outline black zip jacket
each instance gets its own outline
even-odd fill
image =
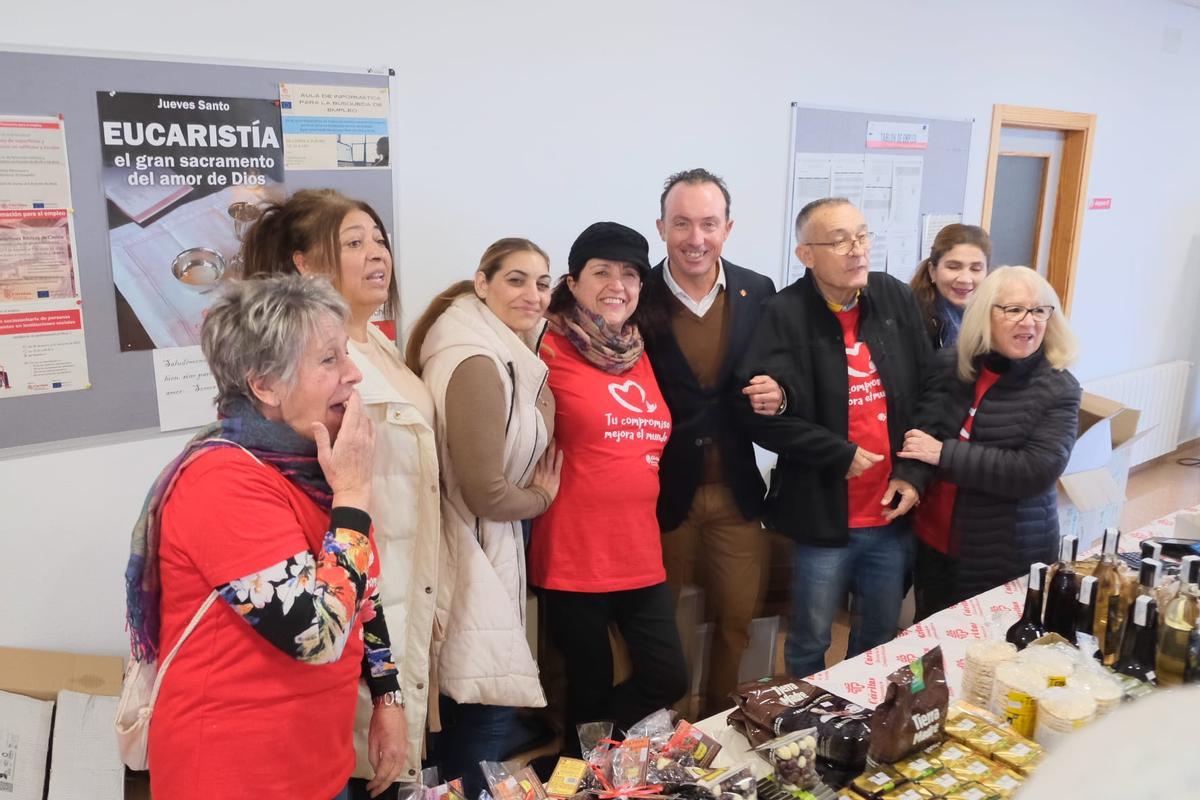
[[[847,474],[858,446],[848,440],[848,376],[842,327],[818,290],[810,270],[805,275],[769,300],[750,344],[735,371],[739,387],[755,374],[771,375],[786,391],[786,412],[776,417],[756,416],[746,403],[738,407],[741,421],[756,443],[779,455],[766,499],[766,525],[803,544],[841,548],[848,542]],[[860,298],[859,338],[869,347],[885,391],[892,460],[892,478],[906,480],[922,493],[933,471],[926,464],[897,458],[906,431],[913,427],[916,409],[926,386],[932,352],[927,331],[909,287],[885,273],[871,272]]]

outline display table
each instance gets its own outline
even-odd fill
[[[972,642],[990,638],[1003,638],[1007,630],[1022,614],[1027,578],[1021,577],[935,614],[903,630],[892,641],[807,677],[806,681],[866,708],[873,708],[883,701],[887,685],[887,676],[898,668],[917,659],[940,644],[943,654],[947,681],[952,702],[960,697],[966,650]],[[720,742],[723,748],[714,763],[718,766],[731,765],[745,760],[748,750],[746,738],[726,724],[727,711],[696,723],[700,728]],[[1122,551],[1137,551],[1141,542],[1148,538],[1173,536],[1175,514],[1170,514],[1135,531],[1121,534]],[[1094,548],[1079,557],[1085,558],[1099,550]],[[1200,505],[1185,510],[1200,513]],[[760,764],[769,772],[764,760],[755,758]]]

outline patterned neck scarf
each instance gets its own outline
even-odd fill
[[[263,462],[273,466],[321,507],[328,509],[332,506],[332,493],[317,460],[315,442],[301,436],[286,424],[266,420],[250,402],[243,398],[228,403],[219,420],[199,431],[176,458],[165,467],[150,489],[132,533],[130,555],[125,575],[127,599],[127,626],[130,632],[132,656],[140,662],[152,661],[158,654],[160,623],[159,603],[161,592],[159,565],[160,526],[162,509],[181,471],[212,447],[240,445]]]
[[[560,314],[551,315],[548,319],[550,329],[567,339],[588,362],[609,374],[621,374],[634,367],[644,350],[644,340],[636,324],[627,321],[618,333],[613,334],[602,318],[576,302],[571,307]]]
[[[963,318],[964,309],[956,306],[939,293],[936,299],[936,312],[938,319],[941,323],[940,328],[940,347],[954,346],[957,342]]]

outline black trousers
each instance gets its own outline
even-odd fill
[[[641,589],[603,593],[587,593],[540,590],[549,637],[563,655],[566,672],[566,726],[564,734],[564,751],[577,754],[579,746],[575,728],[580,723],[609,720],[622,731],[654,711],[673,705],[687,692],[687,672],[676,622],[674,600],[666,582]],[[613,687],[613,656],[608,633],[610,624],[615,624],[627,646],[632,666],[631,677]]]
[[[935,613],[960,601],[955,579],[957,560],[918,540],[914,576],[915,619],[920,621]]]

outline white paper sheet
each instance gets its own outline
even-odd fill
[[[948,225],[962,223],[962,215],[955,213],[933,213],[922,215],[921,238],[921,260],[928,258],[934,241],[939,232]]]
[[[389,118],[391,113],[388,88],[306,85],[281,83],[279,87],[284,144],[284,165],[286,170],[318,170],[352,168],[389,168],[390,162]]]
[[[910,280],[915,271],[919,260],[918,255],[918,236],[915,229],[898,231],[894,228],[889,231],[889,244],[887,258],[887,273],[906,283]]]
[[[153,350],[153,358],[160,427],[161,432],[201,426],[216,420],[214,400],[217,393],[216,384],[199,346],[163,348]]]
[[[891,199],[891,188],[868,187],[863,190],[861,208],[869,230],[878,232],[886,229],[889,223]]]
[[[899,156],[893,158],[893,173],[890,218],[890,225],[894,228],[910,229],[915,233],[918,228],[923,169],[923,159],[919,156]]]

